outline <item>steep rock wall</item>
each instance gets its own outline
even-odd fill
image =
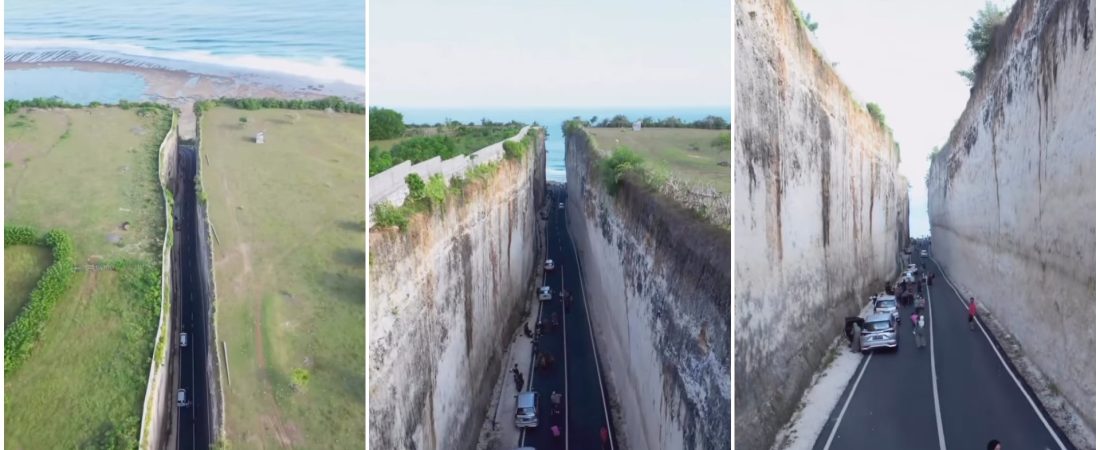
[[[372,448],[462,449],[474,447],[506,345],[521,317],[523,301],[534,294],[534,275],[541,268],[537,259],[537,213],[545,194],[545,134],[540,132],[535,148],[521,161],[502,161],[499,170],[483,187],[469,186],[463,196],[450,200],[444,212],[416,218],[405,233],[393,229],[370,232],[369,336],[370,340],[370,431]]]
[[[730,237],[727,230],[704,223],[691,212],[652,193],[632,180],[626,180],[615,197],[610,196],[601,180],[594,147],[582,130],[567,135],[566,148],[568,229],[574,241],[583,273],[584,287],[604,379],[609,388],[622,448],[639,450],[714,449],[729,448],[730,436]]]
[[[735,9],[736,80],[734,190],[736,356],[736,434],[738,447],[764,449],[771,445],[779,428],[791,417],[829,345],[841,332],[844,317],[857,314],[865,296],[880,289],[899,267],[899,253],[908,236],[908,182],[899,174],[897,149],[888,131],[873,119],[814,48],[786,0],[738,0]]]
[[[1095,119],[1095,2],[1087,0],[1019,1],[997,34],[990,54],[982,65],[968,104],[944,148],[932,161],[928,180],[932,254],[959,288],[987,306],[1018,340],[1024,352],[1090,424],[1094,424],[1095,372]]]

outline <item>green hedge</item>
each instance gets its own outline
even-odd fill
[[[52,249],[53,263],[46,271],[30,295],[30,299],[14,322],[6,329],[5,336],[4,374],[14,373],[29,355],[44,328],[54,305],[60,296],[64,294],[71,284],[74,267],[72,259],[73,246],[70,236],[61,230],[50,230],[37,243],[31,238],[31,243],[48,246]],[[28,232],[33,238],[33,230],[27,227],[5,226],[5,248],[9,245],[26,245]]]
[[[11,99],[4,102],[6,114],[15,112],[24,107],[35,108],[69,108],[78,109],[87,107],[116,106],[122,109],[139,108],[143,110],[156,109],[167,111],[171,109],[169,106],[152,102],[131,102],[121,99],[117,105],[103,104],[99,102],[92,102],[87,105],[69,103],[64,101],[58,97],[51,97],[49,98],[36,98],[28,100],[21,100]]]
[[[366,105],[346,101],[341,98],[332,96],[321,99],[312,100],[266,98],[233,98],[223,97],[216,100],[206,100],[195,103],[197,110],[202,111],[208,110],[215,106],[224,106],[247,110],[272,109],[313,110],[325,110],[331,108],[333,111],[365,115],[367,111]]]

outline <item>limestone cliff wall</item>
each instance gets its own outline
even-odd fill
[[[603,378],[609,389],[620,447],[635,450],[728,449],[730,440],[730,236],[728,230],[706,223],[691,212],[628,179],[613,198],[599,177],[599,152],[580,129],[567,136],[566,147],[568,228],[577,248],[595,341],[598,347]]]
[[[1019,0],[996,36],[991,53],[978,71],[978,79],[967,106],[942,150],[932,161],[928,182],[933,256],[965,295],[974,295],[1016,337],[1025,353],[1089,423],[1094,425],[1095,383],[1095,84],[1095,0]]]
[[[450,200],[444,212],[416,218],[404,233],[394,229],[370,231],[369,304],[370,435],[372,448],[462,449],[474,447],[508,340],[520,321],[523,302],[534,294],[534,275],[541,267],[537,259],[538,212],[545,195],[545,134],[540,132],[535,148],[521,161],[502,161],[498,172],[483,186],[469,186],[464,195]]]
[[[738,0],[735,7],[735,74],[734,191],[736,359],[735,423],[738,448],[767,449],[781,426],[790,418],[831,342],[842,332],[843,317],[857,314],[863,300],[898,272],[898,254],[908,237],[908,181],[898,173],[899,152],[888,129],[873,118],[816,50],[786,0]]]

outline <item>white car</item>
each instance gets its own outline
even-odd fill
[[[538,289],[538,297],[540,301],[548,301],[552,299],[551,290],[549,286],[544,286]]]
[[[553,260],[551,259],[547,259],[544,263],[544,269],[547,271],[551,271],[555,269],[555,265]]]
[[[922,250],[921,253],[921,257],[923,258],[927,258],[928,256],[928,251],[926,250]]]
[[[558,209],[564,209],[564,203],[560,202],[558,205]]]
[[[186,393],[185,389],[179,389],[177,392],[177,407],[186,407],[190,405],[186,398]]]
[[[181,333],[180,334],[180,346],[183,347],[187,347],[188,343],[188,334],[185,332]]]
[[[915,264],[909,264],[906,271],[909,272],[913,272],[917,271],[917,265]]]

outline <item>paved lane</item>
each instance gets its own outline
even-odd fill
[[[181,303],[181,315],[182,331],[188,334],[189,340],[187,348],[177,348],[180,365],[179,388],[186,389],[190,406],[179,408],[178,421],[177,446],[178,450],[207,449],[210,445],[210,424],[206,370],[207,331],[203,313],[205,304],[199,279],[198,219],[195,207],[194,183],[196,156],[195,148],[190,145],[180,145],[180,172],[183,187],[177,198],[181,212],[181,262],[182,293],[177,293],[177,298]],[[173,392],[172,408],[176,398]],[[171,341],[178,344],[178,338]]]
[[[990,439],[999,439],[1008,449],[1069,449],[1073,447],[1041,408],[1022,379],[1012,373],[1015,369],[995,350],[992,339],[981,331],[971,331],[968,326],[966,306],[948,283],[933,260],[919,258],[920,246],[914,252],[914,261],[927,264],[928,272],[937,274],[929,293],[929,348],[915,348],[911,324],[906,318],[914,307],[904,308],[900,333],[901,343],[896,353],[878,352],[864,357],[860,370],[849,384],[816,442],[814,449],[982,449]]]
[[[591,337],[581,280],[574,248],[566,227],[565,210],[557,209],[557,203],[564,202],[564,190],[558,189],[552,191],[551,215],[547,227],[549,257],[557,263],[557,270],[547,273],[546,284],[552,287],[555,297],[540,308],[540,319],[549,324],[551,315],[556,311],[562,324],[560,328],[548,331],[539,344],[539,349],[553,353],[557,363],[552,371],[534,371],[532,382],[535,390],[541,394],[540,426],[527,432],[521,439],[521,445],[533,446],[539,449],[600,449],[600,429],[605,426],[611,431],[606,408],[605,393],[598,367],[596,350]],[[550,394],[553,389],[564,393],[562,416],[551,416]],[[572,294],[573,301],[567,313],[559,295],[563,288]],[[564,425],[564,435],[556,440],[552,437],[550,428],[552,424]]]

